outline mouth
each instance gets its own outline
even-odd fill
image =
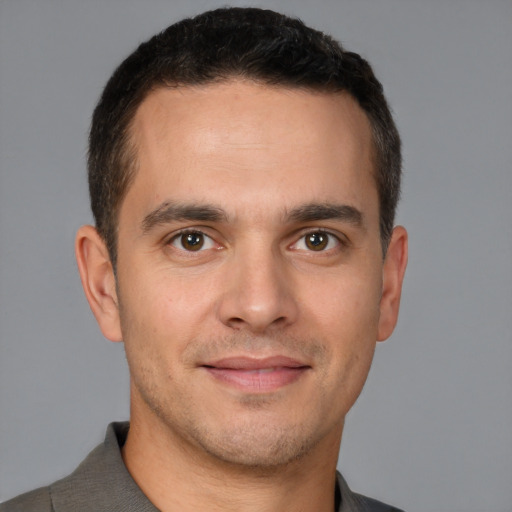
[[[235,357],[227,358],[201,365],[213,379],[246,392],[257,393],[266,393],[275,391],[300,379],[312,367],[302,362],[285,356],[277,356],[263,359],[245,357]]]

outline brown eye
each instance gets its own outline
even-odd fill
[[[211,238],[200,231],[187,231],[177,235],[170,241],[170,245],[181,251],[192,252],[198,252],[215,248],[215,243]]]
[[[327,246],[329,242],[329,236],[327,233],[319,232],[315,232],[309,234],[305,236],[305,243],[308,249],[315,251],[320,251],[324,250]]]
[[[189,251],[199,251],[203,247],[204,243],[204,234],[196,232],[190,233],[185,233],[180,236],[180,241],[183,248]]]

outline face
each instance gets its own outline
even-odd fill
[[[359,394],[368,373],[377,340],[388,336],[396,318],[384,302],[390,294],[387,283],[398,280],[387,275],[380,241],[377,192],[374,180],[370,126],[364,113],[348,95],[315,93],[234,81],[227,84],[156,90],[143,102],[134,119],[132,134],[138,157],[138,172],[121,206],[119,221],[116,303],[119,307],[119,329],[103,328],[109,338],[123,337],[130,369],[132,420],[164,432],[172,440],[213,459],[254,466],[276,466],[295,460],[323,446],[339,443],[345,415]]]

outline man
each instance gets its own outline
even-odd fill
[[[392,227],[400,184],[400,140],[379,84],[368,64],[356,54],[347,52],[327,36],[279,14],[255,9],[220,9],[177,23],[142,45],[120,65],[108,83],[94,113],[90,136],[89,173],[91,204],[97,226],[82,226],[76,237],[76,254],[84,291],[104,336],[113,341],[124,341],[131,379],[131,424],[110,424],[105,441],[69,477],[3,504],[0,511],[132,510],[143,511],[235,510],[240,511],[379,511],[396,509],[351,492],[336,468],[345,416],[360,393],[370,367],[376,342],[390,336],[396,323],[407,256],[407,236],[403,227]]]

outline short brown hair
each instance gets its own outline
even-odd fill
[[[396,207],[400,193],[401,167],[401,146],[399,136],[380,84],[367,61],[357,54],[344,50],[340,44],[329,36],[306,26],[303,22],[272,11],[253,8],[222,8],[180,21],[143,43],[121,63],[108,82],[93,115],[89,141],[88,171],[91,206],[98,231],[105,241],[114,267],[116,262],[118,216],[121,203],[136,172],[136,156],[134,147],[130,143],[130,125],[138,108],[149,92],[159,87],[173,87],[197,85],[223,81],[238,77],[251,79],[266,84],[328,92],[346,91],[353,96],[369,118],[373,134],[376,165],[375,176],[379,198],[381,240],[385,252],[393,227]]]

